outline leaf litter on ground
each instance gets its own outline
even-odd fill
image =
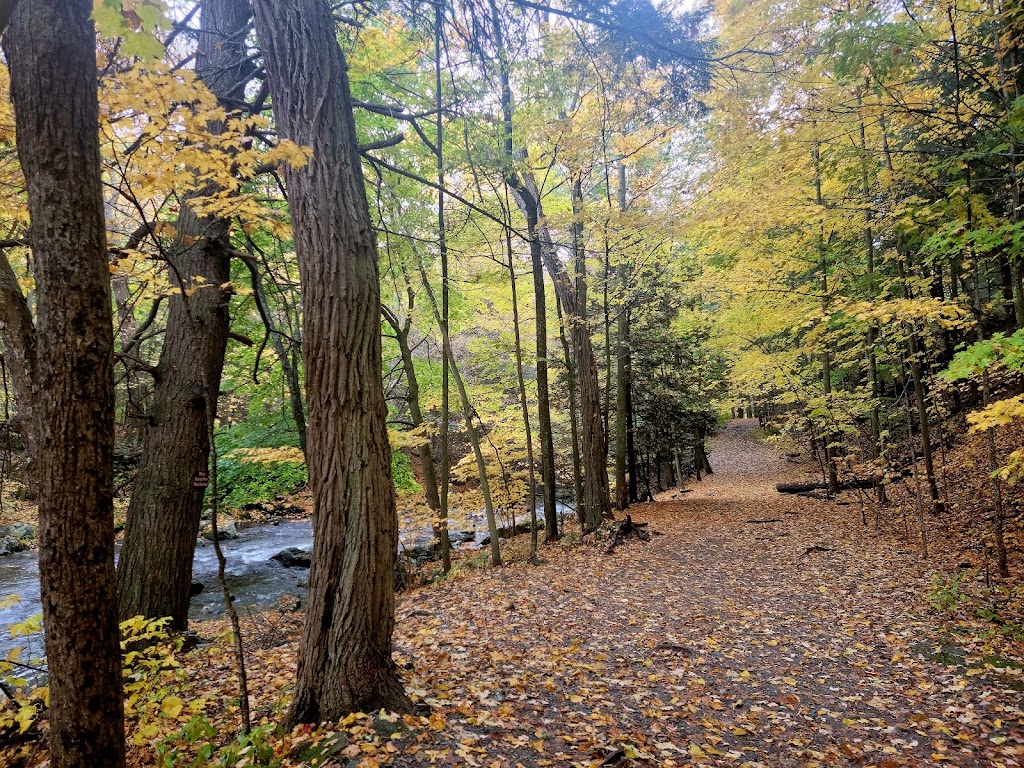
[[[610,529],[603,540],[584,539],[543,548],[541,565],[528,565],[524,541],[508,544],[513,563],[498,569],[472,569],[399,596],[394,654],[409,692],[425,714],[401,717],[370,713],[318,728],[306,726],[273,738],[274,760],[285,766],[478,766],[484,768],[548,766],[922,766],[1020,766],[1024,760],[1019,642],[1003,637],[998,660],[986,656],[929,604],[935,565],[885,527],[864,526],[858,505],[776,494],[773,483],[793,476],[794,465],[752,434],[757,422],[735,420],[713,444],[714,474],[684,495],[674,491],[630,510],[634,520],[662,534],[646,542],[633,537],[606,555]],[[283,610],[248,618],[250,684],[257,723],[280,722],[287,704],[302,616]],[[182,656],[188,696],[214,692],[206,713],[230,742],[234,722],[230,644],[222,635],[209,646]],[[151,764],[153,751],[147,744],[134,749],[132,763]],[[220,625],[199,624],[201,634]]]

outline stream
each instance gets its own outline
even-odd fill
[[[222,541],[228,581],[237,608],[244,615],[247,609],[271,608],[285,595],[305,596],[309,568],[287,568],[271,558],[282,550],[296,548],[308,551],[312,549],[312,523],[304,520],[240,528],[237,539]],[[10,595],[17,595],[21,599],[12,606],[0,609],[0,659],[15,647],[26,647],[26,657],[40,658],[44,655],[40,636],[12,638],[7,629],[41,611],[37,551],[30,550],[0,558],[0,602]],[[197,543],[193,564],[193,581],[204,585],[203,591],[191,599],[190,620],[219,618],[223,613],[223,599],[217,579],[217,559],[213,545],[202,539]],[[463,532],[452,531],[453,540],[462,541],[459,548],[478,549],[488,534],[484,515],[480,513],[469,516],[473,527]],[[400,530],[400,549],[429,546],[434,536],[429,528]],[[564,518],[572,508],[559,504],[559,514]],[[540,507],[538,513],[542,520],[543,511]]]

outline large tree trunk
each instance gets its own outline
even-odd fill
[[[5,254],[0,254],[0,335],[17,412],[12,425],[23,436],[25,443],[24,479],[29,499],[37,496],[37,462],[38,450],[36,415],[36,351],[35,328],[30,308],[16,276]]]
[[[230,221],[197,215],[186,199],[178,219],[176,238],[171,250],[174,276],[181,291],[170,299],[167,329],[143,441],[142,454],[129,507],[124,541],[118,565],[119,610],[122,619],[139,614],[151,617],[171,616],[173,628],[183,629],[187,623],[194,550],[206,488],[192,481],[196,472],[209,466],[209,418],[207,402],[216,407],[230,324],[228,308],[230,293],[220,287],[230,282]],[[245,33],[252,15],[245,0],[207,0],[202,10],[196,70],[209,89],[224,103],[240,100],[244,94],[246,59]],[[222,127],[214,123],[209,129],[215,133]]]
[[[383,387],[377,245],[368,210],[353,116],[346,62],[338,43],[330,5],[326,0],[256,0],[253,4],[279,135],[313,150],[308,165],[285,170],[304,300],[304,359],[309,417],[307,462],[314,503],[314,542],[308,610],[300,647],[296,689],[289,719],[291,723],[342,719],[349,712],[410,709],[391,657],[395,603],[393,583],[398,531]]]
[[[95,45],[91,0],[20,0],[5,44],[15,108],[18,156],[26,179],[37,292],[38,391],[47,393],[38,404],[36,419],[39,438],[39,549],[41,593],[48,664],[50,765],[56,768],[118,768],[125,764],[121,663],[115,593],[113,501],[114,398],[111,297],[101,185]]]

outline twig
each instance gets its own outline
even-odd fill
[[[603,761],[599,764],[601,768],[607,768],[616,765],[626,758],[626,753],[624,749],[620,748],[616,750]]]
[[[215,424],[216,416],[213,398],[207,394],[208,436],[210,457],[211,503],[211,518],[212,540],[218,563],[218,580],[222,590],[225,606],[231,623],[236,659],[239,689],[239,704],[242,723],[242,732],[248,734],[251,730],[251,719],[248,698],[248,687],[243,645],[239,617],[234,605],[226,579],[226,560],[220,542],[218,524],[219,501],[218,494],[218,458],[215,440]]]

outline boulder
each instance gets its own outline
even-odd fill
[[[0,535],[0,556],[8,555],[23,551],[28,548],[26,544],[19,539],[13,537],[8,535]]]
[[[17,539],[30,540],[35,538],[35,527],[30,524],[22,522],[15,522],[0,529],[0,533]]]
[[[285,567],[290,568],[309,568],[311,565],[311,552],[294,547],[289,547],[274,555],[271,559],[280,563]]]
[[[237,539],[239,535],[237,522],[231,518],[221,517],[218,520],[218,537],[221,541]],[[213,538],[212,525],[206,525],[202,532],[202,538],[212,541]]]

